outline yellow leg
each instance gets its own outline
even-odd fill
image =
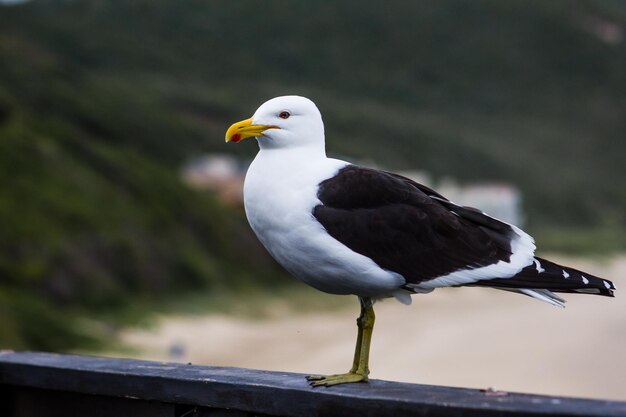
[[[361,339],[361,349],[359,363],[357,373],[362,373],[366,376],[369,375],[369,357],[371,341],[375,319],[375,314],[373,308],[373,303],[371,299],[367,298],[368,299],[361,299],[363,314],[362,322],[363,329]]]
[[[353,363],[352,367],[349,373],[356,373],[359,363],[361,353],[361,349],[363,333],[363,311],[361,307],[361,312],[359,316],[356,321],[358,330],[355,349]]]
[[[358,332],[352,369],[347,373],[322,376],[308,376],[307,379],[312,387],[323,386],[331,386],[345,383],[362,382],[367,381],[369,373],[369,353],[375,318],[372,299],[359,297],[361,305],[361,314],[357,320]]]

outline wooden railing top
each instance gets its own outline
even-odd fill
[[[235,410],[252,413],[277,416],[484,416],[626,416],[626,402],[621,402],[510,393],[496,395],[476,389],[466,389],[372,380],[366,384],[349,384],[326,388],[310,388],[302,374],[264,371],[236,368],[202,366],[123,359],[27,352],[6,352],[0,352],[0,389],[23,387],[110,397],[121,397],[146,401]]]

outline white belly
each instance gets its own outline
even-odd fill
[[[318,184],[348,164],[343,161],[324,158],[302,159],[294,155],[285,156],[275,151],[261,151],[249,169],[246,177],[244,189],[244,200],[247,218],[258,238],[275,259],[293,275],[319,290],[336,294],[354,294],[362,296],[379,297],[391,296],[405,281],[400,275],[380,268],[370,259],[354,252],[329,235],[313,216],[312,209],[321,202],[317,198]]]

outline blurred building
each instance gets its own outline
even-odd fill
[[[243,207],[243,184],[247,165],[242,163],[234,157],[226,154],[210,154],[194,158],[184,165],[182,169],[181,174],[184,183],[194,188],[209,190],[216,192],[219,198],[223,201],[234,206]]]

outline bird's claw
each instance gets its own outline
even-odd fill
[[[315,375],[306,377],[307,381],[309,381],[309,385],[313,387],[326,386],[326,387],[341,384],[347,383],[366,382],[368,379],[367,375],[356,373],[351,372],[343,374],[323,375]]]

